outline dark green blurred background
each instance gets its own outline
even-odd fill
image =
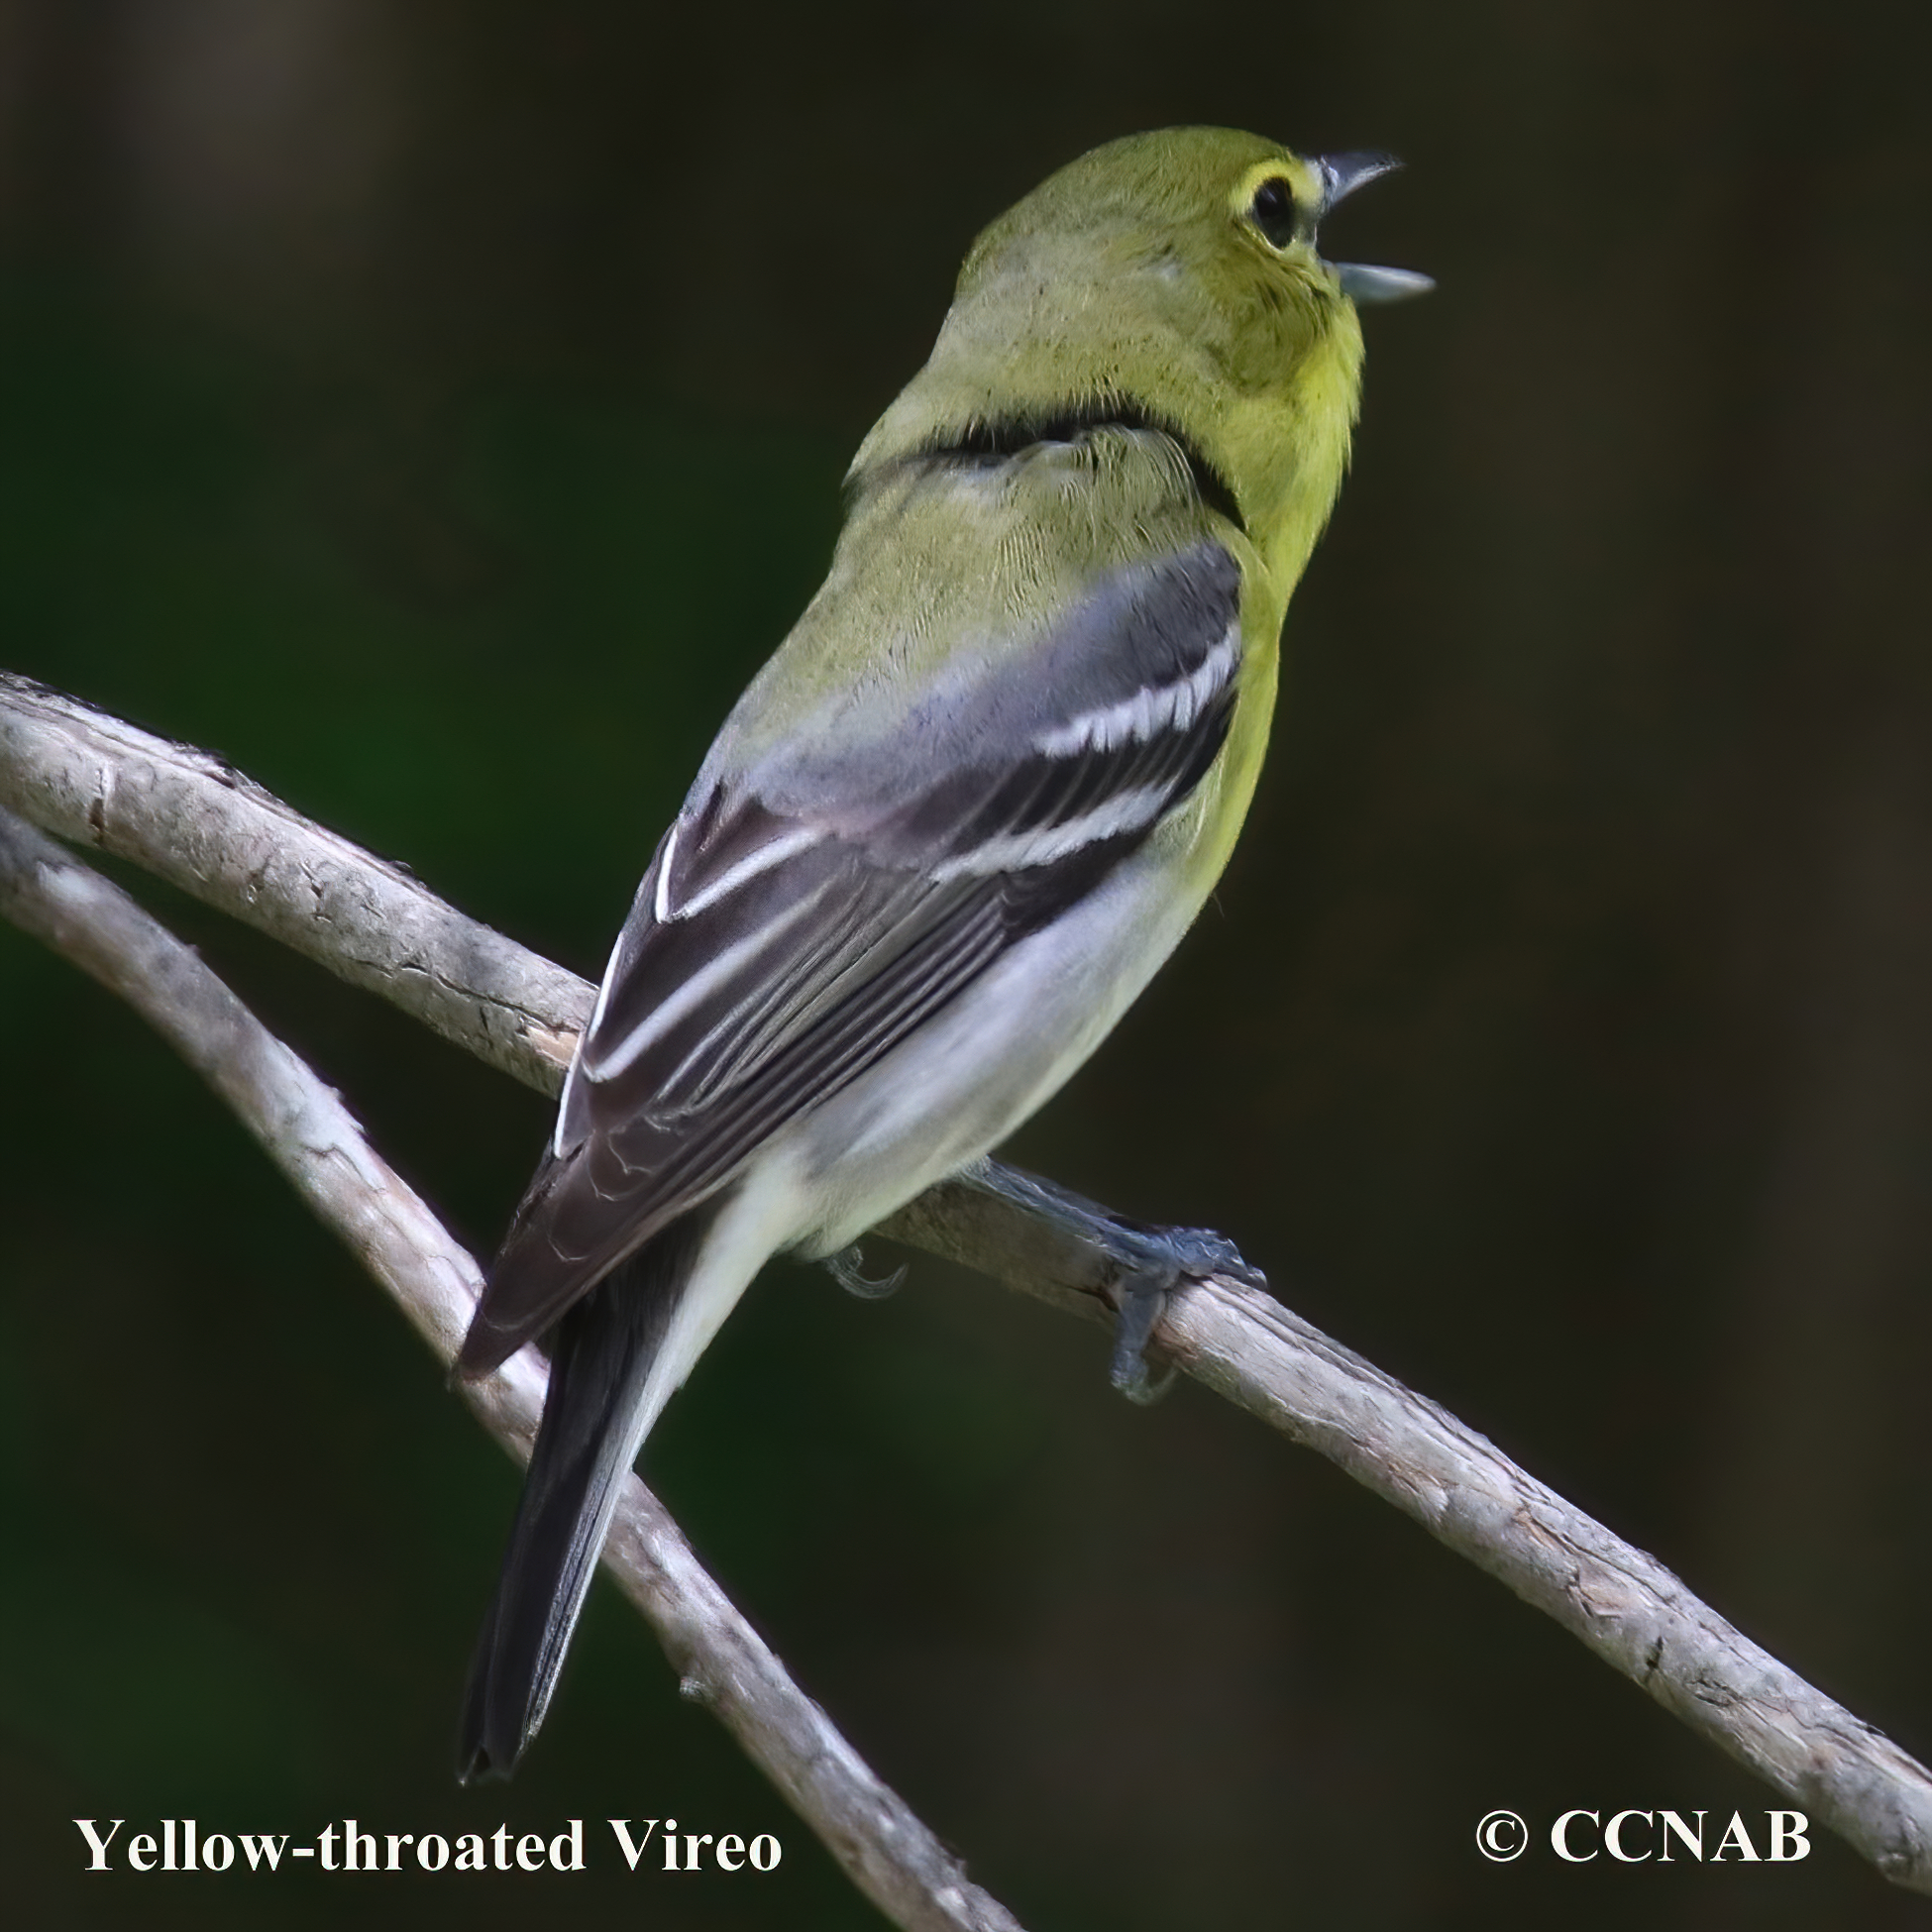
[[[1336,252],[1436,272],[1432,301],[1374,316],[1356,473],[1292,613],[1289,697],[1250,832],[1212,912],[1114,1042],[1013,1151],[1127,1212],[1225,1227],[1304,1313],[1456,1410],[1910,1750],[1932,1753],[1932,673],[1927,667],[1928,169],[1923,10],[1756,4],[1025,5],[665,8],[291,0],[10,0],[0,19],[0,662],[207,747],[518,937],[590,973],[722,710],[816,584],[850,447],[921,358],[973,231],[1061,161],[1120,132],[1192,119],[1261,128],[1310,150],[1386,145],[1413,164],[1333,224]],[[5,1236],[0,1241],[0,1884],[10,1925],[391,1926],[447,1908],[472,1925],[860,1926],[876,1920],[600,1589],[548,1730],[513,1786],[459,1793],[451,1777],[456,1702],[516,1486],[420,1346],[192,1078],[103,993],[0,930]],[[1192,1387],[1145,1413],[1108,1395],[1101,1336],[924,1261],[895,1302],[860,1307],[813,1273],[772,1269],[653,1441],[647,1469],[720,1578],[862,1750],[1029,1928],[1902,1926],[1926,1915],[1820,1831],[1803,1866],[1482,1865],[1471,1830],[1490,1806],[1746,1810],[1778,1802],[1533,1613],[1321,1463]],[[479,1247],[492,1244],[546,1130],[545,1105],[268,945],[135,880],[363,1113],[381,1147]],[[380,1831],[592,1828],[593,1873],[572,1879],[87,1878],[74,1815],[310,1834],[348,1814]],[[671,1812],[691,1828],[784,1837],[775,1877],[624,1878],[599,1819]]]

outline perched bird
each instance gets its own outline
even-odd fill
[[[928,1185],[978,1159],[1044,1102],[1098,1045],[1192,922],[1226,863],[1251,796],[1269,727],[1284,607],[1334,504],[1347,460],[1363,348],[1354,304],[1419,292],[1425,276],[1323,261],[1316,224],[1345,193],[1394,164],[1373,155],[1308,160],[1246,133],[1186,128],[1116,141],[1065,166],[977,239],[929,360],[865,439],[848,473],[849,510],[825,584],[729,715],[642,881],[569,1073],[554,1138],[514,1219],[457,1364],[475,1378],[554,1327],[550,1391],[499,1583],[474,1665],[460,1749],[463,1776],[508,1772],[542,1721],[625,1474],[657,1417],[761,1266],[778,1250],[825,1260]],[[1140,1320],[1123,1380],[1137,1374]]]

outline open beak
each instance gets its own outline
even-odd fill
[[[1343,293],[1357,305],[1398,301],[1428,292],[1435,286],[1433,278],[1417,271],[1349,263],[1331,263]],[[1402,165],[1394,157],[1373,151],[1316,158],[1313,163],[1323,183],[1322,215],[1358,188]]]

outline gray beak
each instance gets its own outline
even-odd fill
[[[1433,278],[1418,271],[1356,264],[1331,263],[1344,294],[1357,305],[1403,300],[1430,291],[1435,285]],[[1402,165],[1394,157],[1373,151],[1316,158],[1313,163],[1323,181],[1324,195],[1321,211],[1324,215],[1356,189]]]
[[[1353,192],[1374,179],[1401,168],[1402,163],[1398,159],[1386,153],[1363,151],[1314,159],[1313,163],[1325,186],[1321,212],[1325,214]]]

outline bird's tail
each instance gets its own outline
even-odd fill
[[[622,1483],[655,1417],[689,1363],[683,1362],[667,1377],[666,1343],[714,1216],[701,1209],[674,1223],[570,1308],[556,1329],[549,1389],[500,1577],[476,1653],[465,1702],[458,1769],[464,1781],[509,1773],[543,1719],[595,1567]]]

